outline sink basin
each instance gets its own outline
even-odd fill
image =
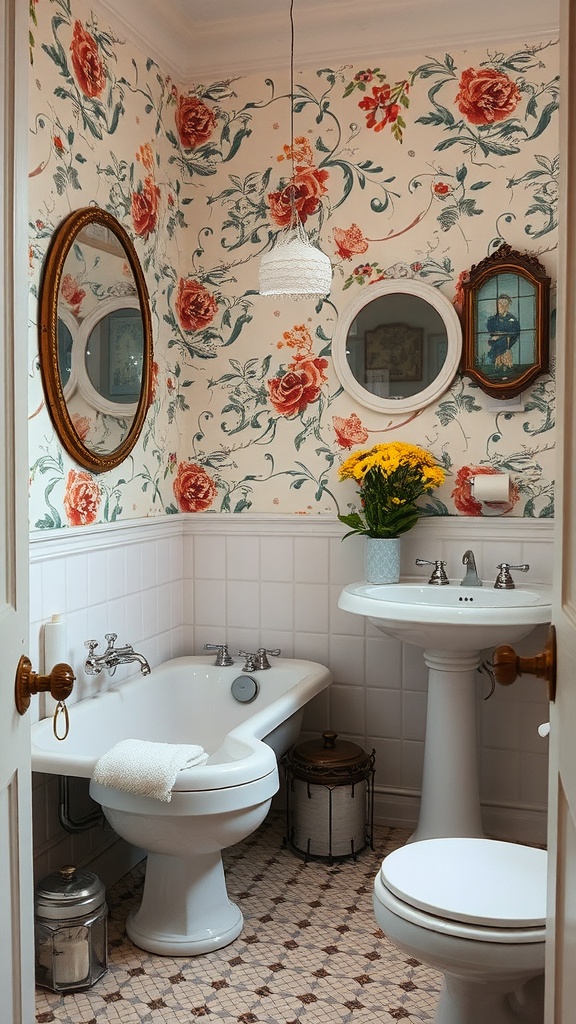
[[[505,643],[514,644],[531,632],[536,625],[551,622],[552,589],[545,585],[518,585],[513,590],[496,590],[491,582],[479,587],[463,587],[457,580],[441,587],[422,583],[421,579],[407,578],[397,584],[377,585],[361,582],[349,584],[342,590],[338,604],[342,610],[365,616],[381,631],[399,640],[432,650],[472,652]]]

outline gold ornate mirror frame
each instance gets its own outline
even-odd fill
[[[88,207],[73,212],[56,229],[46,256],[40,287],[39,320],[39,342],[41,374],[49,412],[59,439],[68,454],[84,467],[94,472],[103,472],[115,468],[126,458],[136,444],[144,423],[149,403],[152,360],[153,356],[152,329],[148,290],[136,251],[126,231],[110,213],[97,207]],[[137,298],[142,321],[142,363],[139,392],[132,400],[125,433],[111,451],[94,450],[87,445],[75,426],[69,406],[69,396],[65,395],[66,382],[62,379],[59,355],[59,320],[63,319],[62,283],[67,258],[80,241],[102,251],[93,259],[93,268],[101,267],[107,249],[126,264],[134,280],[127,287],[126,295],[131,289],[133,298],[126,300],[126,306],[134,305]],[[96,293],[100,283],[93,278],[89,284]],[[66,327],[70,321],[70,309],[66,308]],[[122,418],[127,406],[122,406],[118,418]]]

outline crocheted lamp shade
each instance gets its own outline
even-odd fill
[[[259,274],[259,293],[265,296],[285,296],[292,299],[323,298],[330,292],[332,277],[332,268],[328,256],[315,246],[310,240],[302,227],[298,229],[292,229],[279,236],[271,250],[262,256]]]

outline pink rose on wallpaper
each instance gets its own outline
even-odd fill
[[[333,416],[332,421],[337,441],[340,447],[344,449],[350,449],[357,444],[364,444],[369,437],[369,433],[363,425],[357,414],[353,413],[347,418]]]
[[[491,68],[468,68],[462,73],[458,92],[455,101],[460,111],[471,124],[486,125],[505,120],[514,112],[521,98],[519,90],[515,83],[504,73]]]
[[[451,495],[458,511],[462,514],[468,516],[483,516],[482,503],[475,499],[471,492],[470,478],[479,475],[496,475],[500,471],[490,466],[469,465],[461,467],[456,476],[454,488]],[[510,502],[503,507],[498,502],[498,507],[505,513],[510,512],[518,501],[520,496],[517,484],[511,480],[510,495]],[[493,504],[486,501],[487,506]]]
[[[294,176],[284,188],[268,195],[271,217],[279,227],[288,227],[292,221],[293,211],[303,225],[309,216],[317,211],[321,198],[327,191],[325,183],[329,176],[329,171],[318,169],[312,166],[296,167]]]
[[[68,474],[63,502],[65,512],[71,526],[81,526],[90,525],[96,521],[101,497],[100,487],[88,472],[71,470]]]
[[[218,304],[213,295],[200,283],[193,279],[180,279],[176,299],[176,310],[182,328],[187,331],[198,331],[203,329],[211,323],[218,310]]]
[[[156,229],[160,192],[159,188],[151,176],[147,176],[140,191],[133,192],[131,204],[131,214],[136,234],[141,237],[147,238],[150,233]]]
[[[204,468],[194,463],[182,462],[178,466],[177,472],[173,485],[173,491],[178,505],[181,511],[190,513],[205,511],[211,506],[217,494],[217,486]]]
[[[216,118],[212,110],[200,99],[194,96],[180,96],[178,102],[175,115],[176,126],[180,140],[184,149],[194,149],[210,140],[217,123]]]
[[[78,316],[83,301],[86,296],[85,290],[81,287],[73,276],[69,274],[64,274],[61,281],[60,289],[60,293],[65,302],[69,305],[74,316]]]
[[[92,35],[85,30],[80,21],[75,21],[72,40],[70,48],[72,64],[78,84],[83,93],[89,98],[94,98],[100,95],[104,88],[106,81],[105,69],[101,60],[97,44]]]
[[[368,245],[361,230],[354,222],[348,229],[343,229],[335,227],[333,230],[333,236],[338,256],[344,259],[349,259],[354,255],[360,255],[367,251]]]

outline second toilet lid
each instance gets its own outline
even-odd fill
[[[385,857],[381,870],[382,883],[398,898],[414,907],[439,917],[491,927],[510,928],[543,927],[546,914],[546,889],[547,855],[544,850],[492,840],[467,838],[438,838],[409,844]]]

